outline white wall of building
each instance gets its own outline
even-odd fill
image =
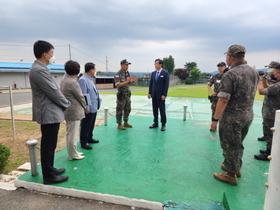
[[[16,87],[19,88],[30,88],[29,73],[30,72],[1,72],[0,70],[0,86],[12,86],[14,89],[14,84],[16,84]],[[57,83],[58,87],[59,87],[61,81],[64,75],[64,72],[60,72],[62,73],[51,73],[53,76],[54,81]]]

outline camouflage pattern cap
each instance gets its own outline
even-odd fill
[[[128,65],[132,64],[126,60],[128,59],[124,59],[120,62],[121,66],[123,64]]]
[[[229,47],[228,51],[224,53],[224,54],[235,57],[237,54],[245,54],[246,52],[246,51],[245,47],[244,47],[240,45],[233,45]]]
[[[270,64],[265,66],[266,67],[270,68],[274,68],[276,66],[280,64],[280,63],[275,61],[271,61]]]

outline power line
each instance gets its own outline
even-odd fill
[[[55,47],[69,47],[69,48],[71,47],[76,50],[82,54],[87,56],[101,63],[107,65],[105,66],[109,66],[115,69],[119,69],[119,68],[114,66],[108,65],[107,56],[106,58],[106,62],[101,61],[93,57],[88,54],[83,52],[80,50],[79,50],[71,45],[55,45]],[[11,46],[20,47],[33,47],[33,44],[8,44],[0,43],[0,46],[6,46],[13,47]],[[109,67],[106,67],[106,71],[108,68]],[[70,58],[74,55],[69,55],[71,56]],[[70,54],[70,49],[69,52]],[[8,57],[10,56],[5,56]]]
[[[106,63],[95,58],[79,50],[71,45],[72,48],[85,55],[95,60],[100,62],[100,63],[108,65],[107,64],[107,57],[106,59]],[[114,66],[109,65],[107,66],[111,66],[113,68],[118,69],[118,68]]]

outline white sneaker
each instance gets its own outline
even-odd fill
[[[80,155],[78,156],[73,157],[75,158],[70,158],[69,156],[69,160],[79,160],[85,158],[85,156]]]

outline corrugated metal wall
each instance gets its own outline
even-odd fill
[[[0,86],[12,86],[14,89],[14,86],[16,83],[16,87],[19,88],[30,88],[29,76],[29,72],[1,72],[0,70]],[[53,77],[59,88],[60,82],[65,74],[62,72],[60,73],[50,73],[54,76]]]

